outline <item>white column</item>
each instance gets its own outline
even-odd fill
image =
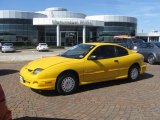
[[[149,35],[147,41],[147,42],[151,42],[149,40]]]
[[[60,43],[60,27],[61,26],[57,25],[57,34],[56,32],[57,38],[57,46],[58,46],[62,45]]]
[[[160,42],[160,35],[159,38],[158,42]]]
[[[86,43],[86,26],[83,26],[83,43]]]

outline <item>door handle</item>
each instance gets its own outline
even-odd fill
[[[114,62],[120,62],[118,60],[114,60]]]

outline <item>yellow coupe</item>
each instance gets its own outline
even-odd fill
[[[121,46],[116,44],[106,43],[87,43],[85,44],[80,44],[70,48],[70,49],[63,53],[59,55],[51,57],[41,58],[31,62],[24,66],[20,71],[20,82],[24,85],[34,89],[45,90],[56,90],[60,94],[68,94],[72,93],[76,90],[79,85],[83,85],[93,83],[111,80],[126,78],[133,81],[137,79],[139,75],[145,72],[146,68],[146,64],[144,64],[144,57],[140,54]]]

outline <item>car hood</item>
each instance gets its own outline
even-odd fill
[[[34,70],[37,68],[40,68],[45,69],[52,66],[63,63],[67,63],[66,62],[68,63],[72,61],[73,63],[73,60],[77,60],[75,59],[68,58],[57,56],[53,56],[55,57],[51,57],[41,58],[31,62],[27,65],[27,69]]]

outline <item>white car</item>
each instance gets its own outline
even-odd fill
[[[15,50],[15,49],[12,43],[5,43],[3,44],[1,49],[2,53],[5,52],[3,53],[8,52],[14,52]]]
[[[49,49],[47,44],[45,43],[39,43],[37,47],[36,46],[37,51],[48,51]]]

